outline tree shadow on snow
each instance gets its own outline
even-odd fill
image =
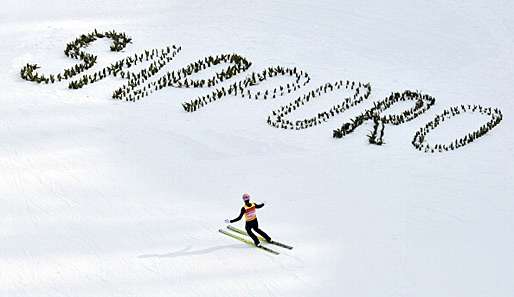
[[[224,245],[212,247],[204,249],[195,250],[191,250],[192,246],[188,246],[178,251],[162,254],[147,254],[138,256],[138,258],[172,258],[188,256],[202,255],[211,253],[219,250],[228,249],[236,249],[247,248],[246,246],[239,244],[231,244],[229,245]]]

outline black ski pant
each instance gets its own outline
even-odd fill
[[[256,245],[260,242],[256,235],[251,231],[253,230],[264,238],[269,242],[271,241],[271,238],[263,231],[258,227],[258,223],[257,219],[254,219],[254,220],[246,222],[245,228],[248,234],[253,240]]]

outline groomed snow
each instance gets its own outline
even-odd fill
[[[290,1],[165,1],[48,1],[2,0],[0,18],[0,296],[11,297],[259,296],[331,296],[501,297],[514,296],[514,141],[513,136],[514,2],[502,0],[466,1]],[[297,67],[309,73],[313,81],[294,94],[275,100],[258,101],[229,96],[194,113],[185,113],[180,103],[208,93],[209,89],[164,89],[135,103],[111,100],[112,91],[126,81],[113,77],[78,90],[67,90],[67,83],[40,85],[20,79],[20,68],[28,62],[40,64],[43,73],[55,73],[78,62],[63,56],[65,44],[93,30],[126,32],[134,41],[121,53],[110,53],[108,40],[100,40],[87,49],[100,57],[92,71],[129,55],[174,44],[183,47],[176,60],[162,70],[167,72],[209,55],[237,53],[253,62],[250,72],[276,65]],[[276,129],[266,124],[267,114],[317,86],[342,79],[371,83],[372,99],[318,127],[300,131]],[[500,108],[504,116],[502,123],[476,142],[451,152],[433,154],[418,152],[410,143],[416,131],[449,106],[475,104]],[[419,118],[399,126],[385,126],[385,146],[368,145],[366,135],[373,126],[369,122],[341,140],[332,138],[332,130],[390,93],[416,89],[435,97],[437,103]],[[275,257],[217,233],[225,218],[237,217],[243,191],[267,205],[258,211],[260,226],[274,238],[296,247]],[[477,113],[453,119],[430,133],[430,140],[447,142],[474,130],[488,120]],[[316,114],[338,100],[337,93],[305,107],[302,115]]]

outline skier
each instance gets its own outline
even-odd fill
[[[252,231],[252,229],[260,235],[265,238],[267,242],[271,243],[273,242],[269,236],[263,231],[258,227],[258,223],[256,215],[256,209],[264,207],[264,203],[260,204],[250,202],[250,195],[246,193],[242,196],[244,204],[238,217],[232,220],[228,219],[225,220],[225,223],[233,223],[239,221],[244,215],[246,222],[245,228],[248,234],[253,240],[256,246],[260,247],[261,243],[257,237]]]

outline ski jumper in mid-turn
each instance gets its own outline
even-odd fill
[[[245,228],[248,234],[253,240],[256,246],[260,246],[260,242],[256,235],[251,231],[253,230],[260,235],[265,238],[267,242],[272,242],[271,238],[263,231],[258,227],[258,221],[256,215],[256,209],[262,208],[264,205],[264,203],[260,204],[250,202],[250,195],[245,193],[243,196],[244,204],[242,208],[238,217],[234,219],[230,220],[228,219],[224,221],[227,223],[233,223],[239,221],[244,215],[246,223]]]

